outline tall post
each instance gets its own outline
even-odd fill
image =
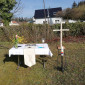
[[[61,21],[61,26],[60,31],[61,29],[60,36],[60,42],[61,54],[61,63],[62,73],[64,71],[63,66],[63,58],[64,52],[63,54],[64,50],[62,44],[62,18]]]
[[[61,29],[60,36],[60,46],[62,49],[62,19],[61,21],[61,27],[60,31]]]
[[[45,5],[45,1],[43,0],[44,7],[44,11],[45,23],[45,28],[44,32],[45,34],[44,36],[47,40],[47,33],[46,22],[46,16]]]
[[[44,11],[45,21],[46,24],[46,17],[45,6],[45,1],[43,0],[44,7]]]
[[[48,19],[48,26],[50,24],[49,21],[49,10],[50,6],[47,10],[48,16],[47,15]]]

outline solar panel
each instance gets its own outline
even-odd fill
[[[51,17],[51,18],[56,16],[53,14],[59,12],[57,11],[62,11],[62,8],[60,7],[57,8],[53,8],[45,9],[46,17],[47,19],[48,15],[48,9],[49,11],[49,17]],[[35,10],[34,18],[36,19],[45,18],[44,11],[44,9],[38,9],[40,10]]]

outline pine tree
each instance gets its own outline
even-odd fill
[[[72,7],[72,8],[76,8],[77,6],[77,4],[74,0]]]
[[[0,16],[2,19],[5,26],[9,25],[9,21],[10,22],[13,15],[13,13],[11,13],[11,10],[13,10],[13,8],[16,4],[17,3],[16,0],[0,0]]]

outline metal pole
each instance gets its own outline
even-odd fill
[[[48,12],[48,17],[47,15],[48,19],[48,26],[50,24],[49,21],[49,10],[50,6],[47,10]]]
[[[18,71],[20,65],[19,58],[19,54],[18,57],[18,65],[17,69]]]
[[[61,24],[60,35],[60,48],[62,48],[62,22],[61,20]]]
[[[45,23],[45,32],[44,30],[45,35],[44,35],[47,40],[47,33],[46,22],[46,16],[45,5],[45,1],[43,0],[44,7],[44,11]]]
[[[46,24],[46,17],[45,6],[45,1],[43,0],[44,7],[44,11],[45,21]]]
[[[61,68],[62,72],[64,72],[63,61],[63,56],[61,56]]]

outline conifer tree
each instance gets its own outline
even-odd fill
[[[77,6],[77,4],[74,0],[72,7],[72,8],[76,8]]]
[[[0,0],[0,17],[1,17],[3,22],[5,26],[9,25],[9,21],[10,22],[13,15],[13,12],[12,14],[11,9],[12,11],[17,2],[15,1],[17,0]]]

